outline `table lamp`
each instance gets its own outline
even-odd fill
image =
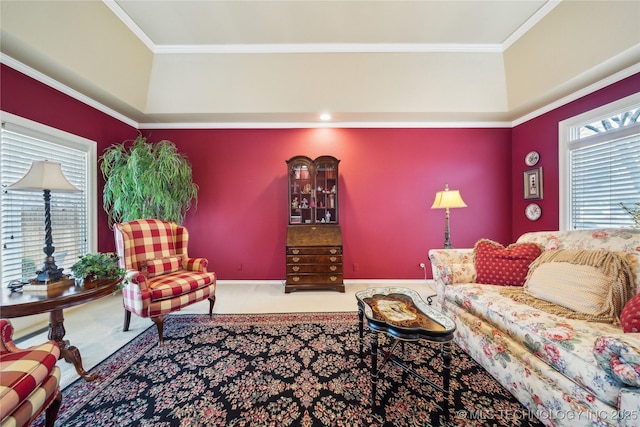
[[[450,215],[449,208],[458,208],[467,207],[458,190],[451,190],[448,188],[448,184],[445,184],[445,190],[437,192],[431,209],[439,209],[443,208],[446,209],[445,237],[444,246],[445,249],[451,249],[452,247],[450,240]]]
[[[62,172],[60,162],[44,161],[33,161],[29,170],[20,180],[6,188],[9,190],[20,191],[37,192],[42,191],[45,205],[45,246],[43,250],[46,255],[42,270],[37,272],[36,280],[40,282],[54,282],[61,279],[63,268],[58,268],[53,255],[55,248],[53,245],[52,232],[52,225],[50,208],[51,192],[77,192],[82,191],[69,182]]]

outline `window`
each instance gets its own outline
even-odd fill
[[[632,217],[623,207],[635,208],[640,199],[640,94],[636,94],[564,121],[560,123],[559,149],[560,157],[560,228],[564,230],[615,227],[633,227]]]
[[[20,179],[29,169],[33,160],[47,160],[61,163],[63,173],[70,182],[83,191],[75,193],[51,193],[51,215],[54,255],[57,266],[65,269],[64,274],[70,273],[69,269],[77,260],[79,256],[95,250],[96,218],[96,144],[92,141],[2,112],[2,127],[0,133],[0,180],[1,184],[0,201],[1,220],[0,275],[2,283],[18,279],[26,280],[35,277],[35,272],[42,268],[45,256],[43,249],[45,245],[44,200],[42,192],[7,191],[7,187]]]

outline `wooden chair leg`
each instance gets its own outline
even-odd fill
[[[214,306],[216,297],[214,296],[209,298],[209,312],[210,320],[212,317],[213,308]]]
[[[58,391],[57,395],[46,410],[45,415],[45,427],[53,427],[58,414],[59,409],[61,405],[62,399],[62,392]]]
[[[125,332],[129,330],[131,317],[131,312],[125,309],[125,315],[124,320],[123,331]]]
[[[163,328],[164,316],[157,316],[151,318],[152,320],[156,325],[158,333],[159,339],[159,346],[163,346]]]

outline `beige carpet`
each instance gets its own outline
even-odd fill
[[[303,291],[285,294],[283,284],[276,282],[227,283],[219,281],[216,292],[216,302],[213,313],[228,314],[261,313],[316,312],[340,312],[357,310],[355,295],[357,291],[371,287],[400,286],[417,290],[423,298],[434,293],[431,283],[419,280],[405,281],[362,281],[355,283],[346,283],[346,293],[331,291]],[[154,324],[151,320],[132,315],[129,332],[122,332],[124,313],[121,294],[117,293],[96,301],[64,311],[66,333],[65,338],[80,350],[84,368],[91,373],[96,365],[146,329]],[[46,317],[34,328],[42,331],[21,340],[32,328],[16,331],[18,346],[24,347],[44,342],[47,338]],[[66,387],[78,378],[75,367],[61,359],[58,364],[62,371],[61,388]],[[182,310],[178,313],[188,313],[207,314],[209,302],[205,300]]]

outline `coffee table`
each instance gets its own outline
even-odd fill
[[[387,361],[391,361],[404,370],[428,384],[444,394],[443,411],[447,420],[449,419],[449,393],[451,354],[451,345],[456,326],[453,320],[439,312],[423,301],[419,294],[414,290],[401,287],[388,287],[384,288],[371,288],[357,292],[356,297],[358,305],[359,325],[359,345],[360,359],[363,360],[364,329],[364,318],[371,332],[370,340],[371,362],[370,374],[371,378],[371,403],[373,412],[378,412],[376,400],[378,375],[379,371]],[[398,343],[411,342],[417,342],[422,340],[442,344],[441,356],[443,360],[442,387],[430,381],[408,366],[399,358],[392,354]],[[389,350],[385,351],[379,348],[378,338],[380,332],[385,333],[394,339]],[[378,367],[378,353],[384,356],[381,366]]]
[[[90,374],[82,367],[82,360],[79,350],[74,346],[70,346],[68,340],[64,340],[65,331],[64,324],[63,309],[85,303],[108,295],[114,292],[121,279],[114,280],[100,280],[86,284],[82,287],[78,287],[70,281],[62,286],[53,287],[47,291],[34,291],[12,292],[4,286],[0,295],[0,313],[3,318],[13,318],[49,312],[49,327],[48,338],[55,341],[60,348],[60,357],[73,364],[78,374],[87,381],[94,381],[98,376],[97,372]]]

